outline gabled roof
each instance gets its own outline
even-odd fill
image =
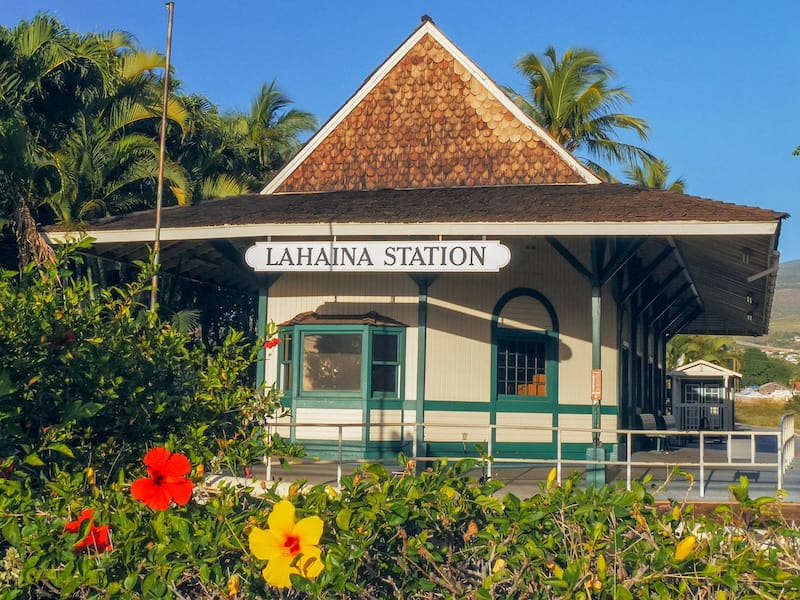
[[[668,374],[675,375],[679,375],[682,377],[705,377],[712,376],[741,378],[742,374],[711,362],[704,360],[697,360],[690,363],[677,367]]]
[[[336,314],[320,314],[314,311],[307,311],[298,314],[291,319],[279,324],[280,327],[285,327],[297,325],[349,324],[378,326],[387,327],[407,327],[407,325],[401,322],[373,311],[362,314],[352,314],[348,315]]]
[[[365,82],[362,86],[263,190],[263,194],[394,188],[569,183],[577,184],[600,183],[599,179],[567,152],[514,104],[506,94],[428,19],[424,18],[423,23]]]

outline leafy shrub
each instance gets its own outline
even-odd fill
[[[99,479],[114,478],[121,467],[143,455],[146,446],[172,440],[173,448],[187,453],[194,462],[210,462],[225,452],[218,440],[234,441],[246,460],[259,452],[264,437],[257,434],[260,421],[270,413],[276,402],[274,394],[254,391],[249,372],[256,356],[254,343],[232,330],[218,347],[209,353],[190,336],[161,321],[140,302],[148,290],[150,270],[142,263],[140,276],[129,284],[102,290],[86,278],[74,276],[69,267],[81,258],[70,248],[60,250],[58,263],[42,271],[31,266],[23,273],[0,273],[0,426],[5,434],[0,437],[0,456],[13,456],[25,466],[53,474],[56,467],[73,470],[92,467]]]
[[[256,497],[241,489],[208,490],[197,484],[192,502],[156,512],[131,498],[126,476],[106,486],[90,486],[83,475],[57,471],[45,496],[33,494],[21,472],[0,481],[0,580],[5,586],[2,598],[468,598],[696,598],[799,597],[798,532],[781,518],[780,507],[773,498],[750,500],[745,483],[733,490],[739,502],[722,508],[713,518],[695,517],[691,505],[674,504],[667,510],[658,510],[643,484],[634,484],[632,491],[612,486],[582,490],[573,476],[560,487],[543,483],[540,492],[524,500],[511,495],[499,498],[501,483],[478,481],[467,476],[475,463],[464,461],[451,465],[441,463],[421,473],[390,474],[382,465],[367,465],[345,478],[340,492],[322,484],[289,496],[300,517],[318,515],[325,525],[321,543],[324,570],[313,580],[292,576],[293,589],[279,590],[268,587],[260,574],[264,564],[252,556],[246,540],[254,527],[266,527],[268,514],[279,499],[273,488]],[[109,525],[113,550],[103,552],[77,551],[74,546],[89,532],[88,525],[77,535],[64,532],[64,525],[91,507],[97,526]]]

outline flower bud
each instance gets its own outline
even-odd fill
[[[676,561],[683,561],[691,554],[695,547],[697,540],[694,535],[689,535],[679,542],[676,547],[674,557]]]

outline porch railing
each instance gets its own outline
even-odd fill
[[[729,400],[714,399],[714,401],[690,403],[675,401],[672,410],[679,428],[685,430],[732,430],[734,426],[733,402]]]
[[[599,464],[596,459],[564,458],[564,433],[578,433],[587,440],[592,439],[592,433],[611,434],[620,442],[624,441],[625,457],[601,461],[604,465],[624,467],[626,487],[630,491],[635,467],[653,467],[654,461],[635,461],[633,454],[634,440],[658,437],[666,437],[698,441],[698,461],[663,461],[667,464],[686,469],[698,469],[700,497],[706,497],[706,473],[708,469],[746,466],[759,470],[775,470],[778,490],[784,489],[784,475],[794,460],[796,439],[794,412],[783,415],[778,430],[754,431],[701,431],[586,428],[564,426],[492,425],[480,426],[486,430],[486,438],[479,443],[485,444],[486,452],[482,458],[486,476],[492,478],[494,464],[553,465],[556,469],[556,480],[561,483],[564,476],[564,468],[569,466],[582,467]],[[402,438],[394,440],[409,449],[408,456],[419,463],[437,461],[442,459],[459,460],[465,456],[435,457],[418,456],[417,432],[433,427],[440,431],[444,429],[463,430],[463,424],[421,423],[412,422],[374,423],[298,423],[281,422],[269,424],[267,436],[287,428],[324,428],[338,431],[337,440],[329,439],[324,441],[336,442],[337,456],[336,460],[315,460],[314,464],[336,464],[336,483],[340,484],[345,464],[372,463],[380,461],[344,459],[345,430],[394,427],[400,429]],[[556,456],[552,458],[522,458],[493,456],[493,440],[497,431],[517,430],[554,433],[556,438]],[[727,456],[725,461],[707,460],[706,441],[726,439]],[[777,449],[775,460],[757,460],[759,454],[763,457],[771,452],[757,452],[759,439],[775,438]],[[272,480],[273,459],[291,458],[269,453],[264,458],[267,480]]]

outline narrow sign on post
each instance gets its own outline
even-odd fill
[[[592,369],[591,376],[591,399],[593,403],[599,403],[602,399],[602,369]]]

